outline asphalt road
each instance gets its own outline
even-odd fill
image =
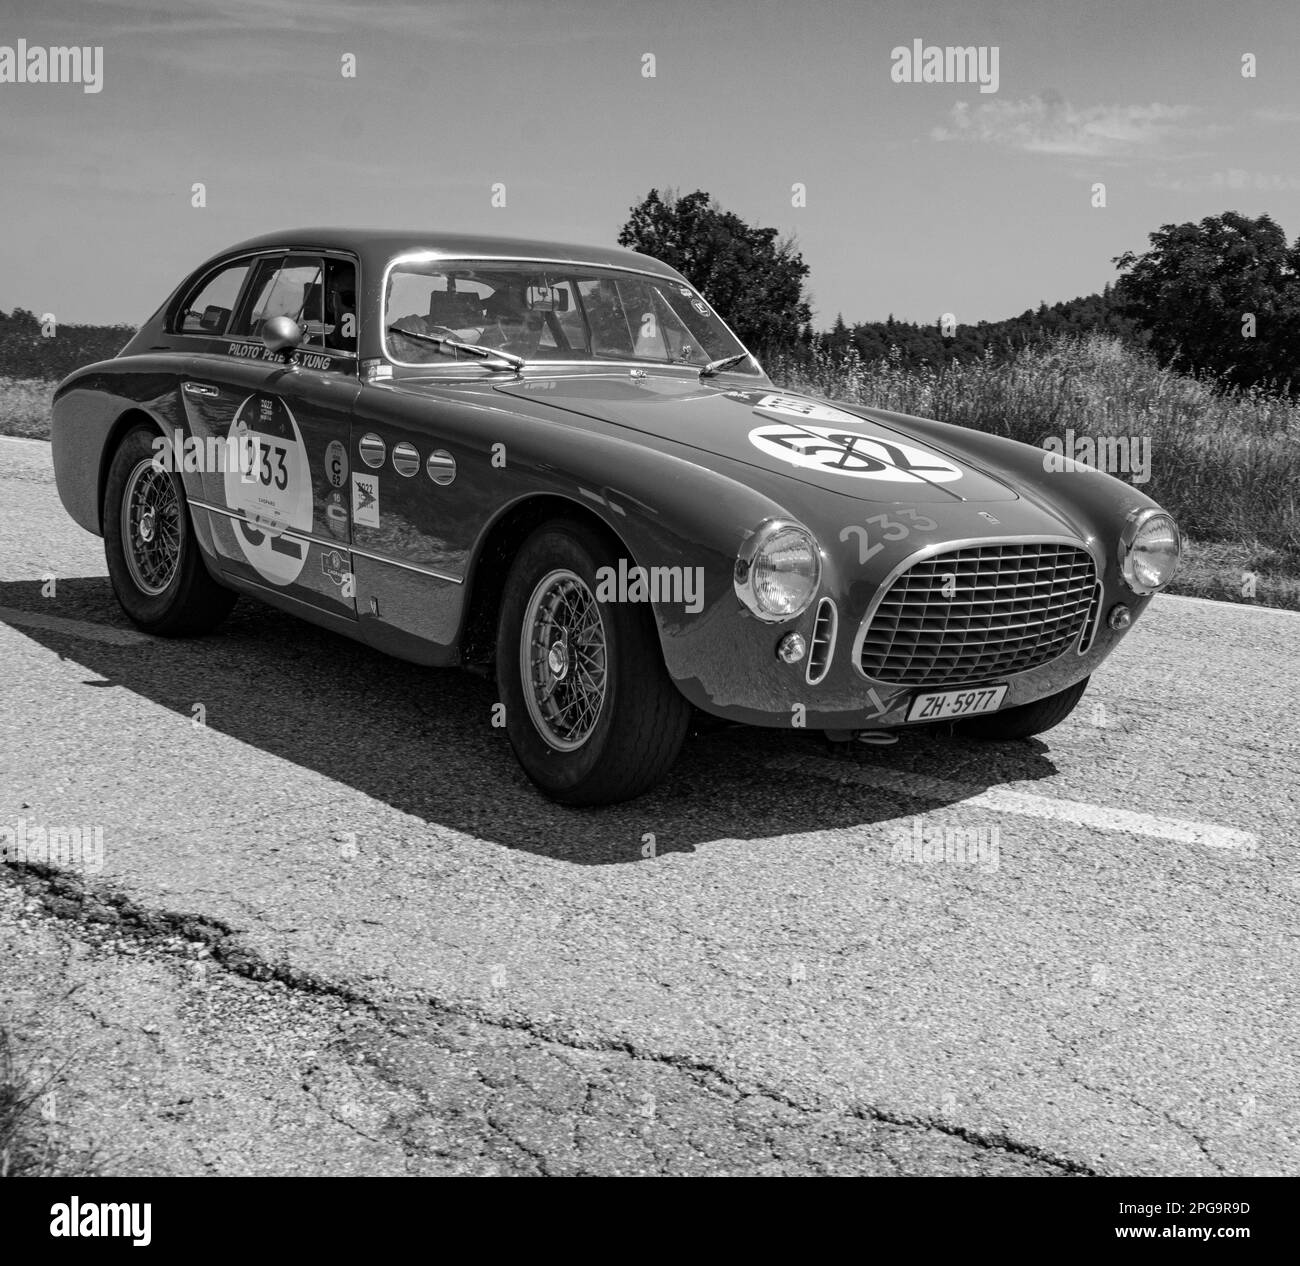
[[[102,828],[102,870],[25,876],[48,921],[63,922],[62,944],[87,937],[88,909],[107,896],[147,954],[172,938],[210,946],[214,972],[312,999],[334,999],[386,1036],[417,1023],[421,1046],[385,1084],[424,1085],[428,1119],[443,1121],[454,1081],[433,1076],[457,1049],[492,1050],[513,1072],[494,1083],[518,1119],[488,1151],[459,1152],[461,1170],[518,1171],[1024,1172],[1211,1175],[1300,1173],[1297,972],[1300,614],[1159,597],[1066,722],[1041,740],[990,748],[913,732],[892,748],[831,752],[816,735],[733,730],[694,740],[662,789],[614,810],[571,811],[548,804],[527,784],[490,715],[494,689],[466,673],[414,669],[244,600],[218,635],[182,643],[136,635],[112,599],[99,540],[70,523],[56,497],[46,444],[0,439],[0,822]],[[367,1131],[396,1149],[376,1170],[441,1152],[379,1106]],[[624,1090],[583,1149],[573,1121],[590,1110],[593,1059]],[[913,856],[912,839],[946,830],[975,855]],[[526,1072],[543,1056],[570,1071],[555,1078]],[[302,1084],[305,1068],[290,1058],[275,1075]]]

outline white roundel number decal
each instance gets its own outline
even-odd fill
[[[842,426],[814,425],[800,422],[771,424],[752,429],[749,433],[750,442],[761,451],[794,465],[847,476],[902,483],[950,482],[963,474],[959,468],[938,455],[902,442],[865,435]]]
[[[772,419],[770,423],[751,429],[748,440],[761,451],[789,464],[844,476],[907,484],[942,483],[962,478],[962,469],[940,455],[890,437],[863,434],[864,419],[833,406],[789,395],[751,390],[726,392],[727,398],[750,406],[756,416]]]
[[[307,542],[283,536],[286,528],[308,533],[312,530],[312,488],[304,441],[295,419],[285,403],[277,396],[254,394],[243,401],[233,418],[228,437],[239,449],[242,471],[227,470],[224,476],[225,498],[230,509],[242,511],[248,521],[236,521],[235,529],[240,548],[251,565],[266,581],[283,587],[295,582],[306,562]]]

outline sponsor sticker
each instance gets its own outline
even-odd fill
[[[264,580],[284,587],[296,581],[306,561],[307,543],[284,535],[287,530],[310,533],[312,526],[312,492],[309,466],[303,436],[289,407],[277,396],[255,393],[243,401],[233,417],[227,439],[236,444],[245,437],[238,450],[247,455],[240,470],[226,470],[223,479],[226,504],[246,517],[235,525],[237,540],[246,559]]]
[[[344,555],[339,550],[331,549],[321,553],[321,566],[323,574],[335,585],[343,585],[349,574],[349,569]]]
[[[352,477],[352,518],[354,523],[361,526],[379,527],[379,480],[377,475],[354,473]]]
[[[755,413],[776,420],[794,418],[816,423],[845,424],[861,427],[864,423],[863,419],[833,406],[789,395],[751,390],[738,390],[725,393],[727,398],[750,405]]]
[[[329,443],[325,451],[325,472],[330,485],[335,488],[340,488],[345,484],[348,472],[348,461],[346,448],[341,442],[334,440]]]
[[[342,492],[334,491],[330,495],[324,511],[327,528],[330,534],[341,540],[347,540],[349,520],[347,507],[344,503],[344,498]]]

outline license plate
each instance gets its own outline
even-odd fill
[[[913,699],[906,718],[907,722],[941,720],[975,715],[996,711],[1000,706],[1009,687],[1005,684],[998,686],[921,694]]]

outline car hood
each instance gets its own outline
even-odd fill
[[[991,470],[863,410],[865,417],[795,393],[766,388],[714,386],[672,376],[618,377],[601,375],[526,379],[493,385],[497,392],[630,429],[736,461],[828,491],[872,501],[949,502],[992,502],[1017,500],[1017,491]]]

